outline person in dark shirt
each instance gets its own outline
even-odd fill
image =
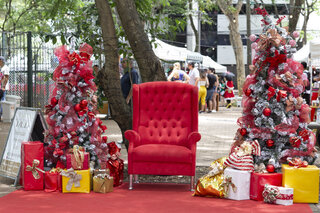
[[[213,73],[211,69],[208,69],[207,72],[207,76],[209,83],[209,87],[208,85],[207,92],[206,101],[208,108],[208,113],[215,112],[215,110],[213,110],[213,99],[212,99],[214,91],[216,90],[216,85],[215,87],[216,81],[216,77]]]
[[[132,96],[132,85],[134,84],[138,84],[139,80],[139,76],[137,71],[132,67],[132,61],[127,59],[123,59],[121,62],[122,67],[124,72],[124,74],[121,79],[121,88],[123,96],[126,100],[126,103],[129,104]]]

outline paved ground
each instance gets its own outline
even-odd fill
[[[199,115],[199,131],[202,136],[201,140],[198,144],[197,149],[197,178],[200,177],[207,172],[207,168],[213,160],[226,155],[229,153],[230,144],[232,143],[236,131],[238,127],[236,123],[237,119],[241,116],[241,108],[234,107],[230,109],[220,108],[220,111],[215,113],[205,113]],[[116,123],[112,120],[102,120],[107,127],[106,135],[108,136],[108,141],[121,141],[122,139],[120,130]],[[163,181],[168,182],[172,181],[174,182],[178,181],[185,182],[189,180],[184,177],[165,176],[163,177],[151,177],[140,177],[140,181]],[[10,192],[16,190],[12,185],[14,181],[0,177],[0,197]],[[0,123],[0,153],[2,154],[10,126],[10,123]],[[127,164],[127,153],[123,145],[122,153],[122,157]],[[319,212],[320,207],[317,205],[310,205],[314,213],[315,212]],[[124,179],[127,179],[126,174]]]

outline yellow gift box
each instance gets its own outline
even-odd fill
[[[90,170],[74,170],[71,168],[72,169],[64,170],[62,172],[62,192],[65,193],[90,193],[90,179],[91,173],[90,175]]]
[[[283,176],[282,183],[283,187],[293,188],[293,203],[319,203],[319,168],[313,165],[309,165],[308,167],[298,168],[293,167],[288,165],[282,165],[282,170]]]

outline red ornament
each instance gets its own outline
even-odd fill
[[[266,142],[267,147],[270,148],[274,146],[274,141],[270,139],[269,138]]]
[[[247,132],[246,128],[241,128],[240,130],[240,134],[243,136],[244,136],[248,133]]]
[[[301,144],[301,139],[300,139],[297,137],[291,137],[290,136],[289,141],[293,148],[294,147],[299,148]]]
[[[270,108],[266,108],[263,110],[263,114],[268,117],[269,116],[271,115],[271,109]]]
[[[88,101],[85,99],[84,99],[80,101],[80,104],[81,108],[86,108],[88,104]]]
[[[252,89],[248,88],[247,90],[246,88],[245,95],[249,97],[251,95],[253,91]]]
[[[79,105],[81,104],[76,104],[74,107],[75,111],[78,112],[82,110],[81,106]]]
[[[58,101],[54,96],[51,100],[51,105],[53,106],[57,105]]]
[[[270,164],[269,164],[266,166],[266,170],[270,173],[274,173],[275,172],[275,168],[274,165]]]

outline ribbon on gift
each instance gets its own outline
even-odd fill
[[[84,158],[84,154],[82,147],[78,146],[79,145],[74,145],[72,151],[74,156],[75,162],[76,165],[72,165],[74,166],[78,169],[82,169],[83,167]],[[74,164],[73,162],[70,163]]]
[[[48,172],[51,173],[61,173],[62,169],[60,168],[53,168]]]
[[[284,200],[293,200],[293,194],[279,194],[281,195],[277,196],[277,199]]]
[[[228,195],[229,191],[229,186],[231,186],[234,193],[235,193],[237,192],[237,188],[233,182],[232,181],[232,177],[230,177],[226,176],[224,179],[223,183],[222,183],[221,187],[223,187],[225,194],[225,198]]]
[[[270,185],[266,184],[263,192],[262,195],[264,199],[264,202],[269,203],[275,204],[276,200],[280,195],[280,191],[278,187],[270,187],[268,186]]]
[[[302,161],[301,158],[287,158],[287,159],[289,166],[292,166],[296,168],[306,167],[308,166],[308,162],[306,161]]]
[[[75,188],[76,187],[80,187],[80,180],[82,180],[82,176],[81,174],[77,174],[74,170],[75,169],[71,168],[67,170],[63,170],[61,173],[61,175],[65,176],[65,177],[69,178],[66,188],[67,191],[71,191],[73,184]]]
[[[45,173],[44,171],[37,167],[38,166],[40,165],[40,161],[36,159],[34,159],[32,165],[33,166],[27,165],[26,167],[26,171],[31,171],[34,178],[36,179],[40,179],[40,175],[39,172]]]

